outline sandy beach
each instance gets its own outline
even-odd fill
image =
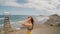
[[[49,27],[44,25],[36,28],[35,27],[32,31],[32,34],[60,34],[60,29],[57,27]],[[16,34],[26,34],[26,30],[19,30],[21,31],[17,31]]]
[[[32,34],[60,34],[60,27],[49,26],[45,25],[39,25],[41,26],[36,27],[38,26],[34,26],[34,29],[32,30]],[[26,34],[26,30],[27,32],[26,28],[24,29],[25,28],[18,30],[13,31],[16,33],[14,34]],[[13,32],[8,32],[11,33]]]

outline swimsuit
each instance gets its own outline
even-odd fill
[[[28,28],[30,27],[26,28],[31,31],[32,29],[33,28]]]

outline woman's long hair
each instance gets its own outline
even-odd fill
[[[34,24],[34,20],[32,16],[27,17],[30,18],[31,18],[32,28],[33,29]]]

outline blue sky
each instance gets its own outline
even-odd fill
[[[0,15],[4,15],[2,14],[7,11],[8,12],[9,12],[13,15],[46,15],[55,14],[59,14],[60,16],[60,0],[0,0]]]
[[[33,9],[27,8],[20,8],[7,6],[0,6],[0,14],[3,14],[5,12],[9,12],[13,15],[36,15],[37,13],[37,11]]]

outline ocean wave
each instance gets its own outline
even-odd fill
[[[3,27],[3,24],[0,24],[0,28]]]
[[[10,21],[11,24],[19,24],[17,23],[22,24],[23,21],[18,21],[16,22]]]
[[[5,18],[0,18],[0,20],[3,20]]]
[[[9,23],[13,26],[11,27],[14,27],[15,29],[18,28],[22,27],[22,22],[24,21],[18,21],[16,22],[11,22]]]
[[[50,18],[48,17],[37,17],[37,19],[36,17],[37,21],[39,21],[48,20]]]
[[[49,19],[51,18],[48,17],[36,17],[36,22],[39,24],[43,24]]]
[[[10,21],[11,26],[16,29],[17,28],[23,27],[22,26],[22,22],[24,21],[20,21],[14,22]],[[4,24],[0,24],[0,28],[3,27]]]

